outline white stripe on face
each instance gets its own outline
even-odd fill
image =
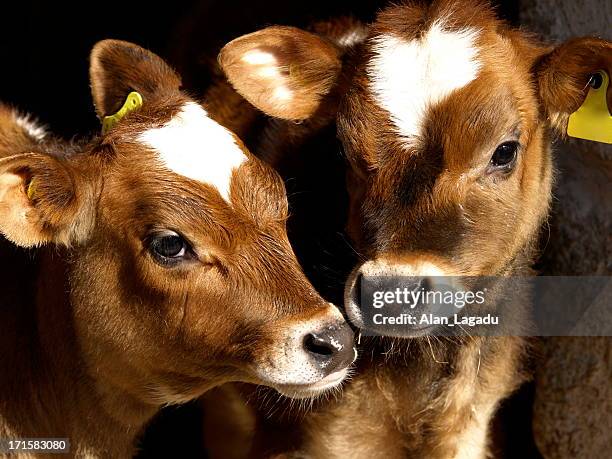
[[[229,202],[230,187],[233,170],[239,167],[248,158],[237,144],[233,135],[226,129],[208,117],[207,112],[199,105],[193,102],[188,102],[183,107],[180,112],[161,128],[148,129],[139,136],[139,140],[159,153],[159,157],[169,169],[183,176],[209,184],[216,188],[224,199]]]
[[[374,38],[372,47],[374,55],[368,64],[367,71],[371,89],[379,105],[388,111],[400,135],[407,145],[412,145],[422,132],[423,119],[428,108],[442,101],[453,91],[466,85],[476,78],[480,67],[475,42],[479,32],[474,29],[465,29],[453,32],[444,30],[441,22],[435,22],[426,34],[420,39],[409,41],[390,35],[381,35]]]

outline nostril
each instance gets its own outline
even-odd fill
[[[310,333],[304,337],[304,347],[306,351],[317,356],[328,358],[334,354],[335,350],[331,343],[322,338],[314,333]]]
[[[434,291],[434,281],[435,280],[430,277],[422,277],[420,281],[420,287],[426,292],[430,291]]]

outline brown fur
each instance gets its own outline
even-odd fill
[[[144,107],[129,114],[107,134],[87,142],[71,144],[49,136],[39,140],[26,130],[13,110],[0,105],[0,227],[1,275],[3,282],[0,313],[3,331],[0,337],[0,438],[68,437],[73,457],[130,457],[134,452],[136,436],[162,405],[186,402],[227,381],[266,382],[263,370],[280,364],[279,355],[304,346],[299,339],[294,345],[287,337],[320,322],[332,337],[342,332],[350,359],[334,369],[346,367],[353,358],[352,334],[338,312],[315,292],[298,265],[286,235],[287,202],[283,184],[278,174],[243,148],[248,161],[233,172],[231,206],[209,185],[181,176],[163,167],[153,152],[135,139],[145,129],[164,125],[189,99],[179,91],[180,79],[159,57],[130,43],[104,40],[93,49],[91,71],[94,99],[100,118],[114,112],[132,89],[143,94]],[[174,229],[190,241],[192,254],[171,269],[156,262],[148,247],[151,235],[162,229]],[[41,247],[30,252],[17,247]]]
[[[252,94],[256,100],[255,104],[261,107],[271,115],[287,119],[300,120],[310,117],[319,105],[322,97],[327,94],[334,83],[334,72],[328,71],[330,67],[339,69],[337,50],[334,46],[327,45],[306,32],[295,33],[295,29],[283,27],[274,27],[272,34],[266,34],[260,38],[257,32],[240,38],[233,42],[239,53],[225,54],[221,52],[218,60],[228,74],[232,74],[234,69],[241,71],[244,63],[231,60],[233,56],[248,56],[252,42],[257,43],[256,52],[265,59],[272,55],[278,64],[278,76],[286,82],[286,88],[294,93],[289,106],[285,105],[282,95],[277,98],[274,93],[274,88],[260,88],[261,83],[266,81],[269,76],[258,74],[256,70],[251,75],[255,81],[251,82],[248,76],[236,79],[237,83],[236,89],[240,92]],[[300,62],[307,61],[307,65],[295,65],[285,59],[293,59],[295,55],[304,55]],[[315,47],[318,59],[310,61],[308,57]]]
[[[552,127],[562,134],[569,115],[585,98],[589,75],[602,68],[612,73],[612,43],[593,38],[575,39],[553,49],[497,20],[488,5],[480,1],[443,0],[427,5],[412,2],[385,8],[371,27],[368,38],[387,32],[408,40],[421,35],[436,18],[446,18],[445,26],[451,30],[468,26],[481,30],[477,44],[482,67],[478,78],[426,113],[423,137],[415,148],[403,148],[387,112],[378,106],[369,91],[366,65],[372,53],[368,39],[339,50],[338,63],[328,66],[325,82],[333,77],[337,83],[322,100],[318,92],[312,101],[320,101],[316,113],[299,126],[274,120],[263,123],[262,137],[251,143],[256,154],[278,165],[291,178],[290,164],[296,147],[322,135],[325,124],[335,121],[349,164],[347,181],[350,200],[348,230],[363,259],[389,263],[435,259],[453,275],[529,275],[539,230],[548,213],[553,175],[549,131]],[[521,368],[527,342],[519,337],[466,337],[455,339],[425,337],[409,339],[363,339],[355,376],[336,400],[316,403],[312,412],[299,416],[282,416],[283,408],[272,409],[246,387],[242,394],[258,407],[260,421],[250,455],[256,457],[417,457],[440,458],[484,457],[488,450],[488,426],[497,407],[526,377]],[[244,87],[240,82],[250,69],[238,59],[244,46],[257,50],[258,40],[279,38],[273,27],[239,39],[240,48],[232,42],[223,49],[221,63],[235,89],[265,113],[280,116],[259,101],[270,88],[269,83]],[[492,152],[506,135],[515,135],[521,146],[516,164],[510,173],[486,172]],[[284,67],[317,62],[317,46],[305,59],[300,53],[288,58],[280,39]],[[516,317],[525,321],[529,293],[518,290],[512,294]],[[324,36],[320,46],[334,46],[334,40]],[[305,34],[295,31],[294,38]]]

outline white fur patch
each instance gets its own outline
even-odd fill
[[[215,187],[226,201],[230,201],[230,188],[232,172],[248,159],[236,142],[232,133],[208,117],[207,112],[199,105],[193,102],[188,102],[177,115],[162,127],[148,130],[139,135],[139,140],[159,153],[159,157],[168,168],[177,173],[186,177],[206,183]]]
[[[363,275],[376,277],[377,276],[428,276],[435,277],[448,276],[449,274],[440,267],[427,261],[420,261],[410,264],[389,262],[384,260],[379,260],[369,261],[363,264],[360,271]]]
[[[382,35],[374,38],[372,47],[374,55],[367,67],[371,90],[380,106],[388,111],[400,135],[408,145],[412,145],[422,132],[422,122],[428,108],[442,101],[455,90],[465,86],[476,78],[479,70],[478,51],[474,44],[479,32],[474,29],[466,29],[459,31],[445,31],[441,22],[435,22],[426,34],[418,40],[406,41],[392,35]]]
[[[39,142],[43,141],[47,133],[45,128],[39,125],[28,115],[22,115],[15,112],[14,117],[15,123],[28,133],[27,134],[35,140]]]
[[[242,56],[242,60],[246,63],[253,65],[272,65],[276,64],[276,60],[274,56],[267,52],[261,51],[256,49],[250,51],[246,53]]]
[[[487,454],[488,446],[488,437],[489,425],[495,412],[496,405],[496,400],[489,403],[477,407],[472,407],[473,413],[473,417],[467,425],[464,431],[459,434],[457,438],[457,450],[453,459],[485,459],[490,456]],[[475,383],[469,382],[465,384],[472,384],[476,387]]]
[[[268,80],[268,84],[274,88],[270,96],[272,100],[278,103],[282,103],[291,100],[293,96],[292,91],[287,86],[286,78],[280,73],[278,61],[275,56],[268,52],[257,49],[253,49],[245,53],[241,58],[242,61],[252,67],[251,73],[265,80]]]
[[[337,44],[343,47],[349,47],[361,42],[367,37],[367,30],[361,27],[357,27],[350,30],[339,37],[336,41]]]

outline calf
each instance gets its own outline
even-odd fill
[[[186,402],[227,381],[244,381],[271,386],[286,396],[301,398],[317,395],[341,383],[355,357],[352,332],[335,307],[322,299],[306,280],[286,236],[287,203],[282,180],[270,167],[251,155],[236,136],[210,119],[204,109],[179,90],[180,78],[157,56],[131,43],[109,40],[98,43],[92,51],[90,74],[97,115],[105,119],[106,133],[82,144],[61,141],[48,135],[45,130],[10,108],[0,105],[0,221],[3,287],[0,314],[3,331],[0,337],[0,438],[68,437],[74,456],[130,457],[137,434],[162,405]]]
[[[357,289],[360,277],[402,274],[410,276],[518,276],[531,274],[539,230],[548,212],[553,174],[550,131],[564,132],[569,115],[583,103],[592,75],[600,69],[612,73],[612,44],[596,38],[573,39],[555,48],[542,45],[532,37],[499,21],[489,6],[481,1],[439,0],[429,4],[409,2],[385,8],[365,33],[362,25],[343,29],[332,23],[312,33],[289,27],[271,27],[236,39],[223,48],[218,60],[235,90],[270,117],[264,124],[262,137],[252,145],[255,152],[273,162],[292,155],[296,146],[323,134],[322,127],[335,123],[348,163],[347,179],[350,198],[348,230],[363,259],[347,280],[345,295],[346,312],[354,325],[363,326]],[[253,455],[295,452],[310,457],[381,457],[480,458],[488,455],[488,427],[499,403],[525,379],[521,366],[526,340],[516,336],[458,336],[429,338],[439,330],[405,327],[401,338],[363,338],[357,372],[339,400],[322,404],[300,422],[288,427],[277,419],[263,421]],[[506,291],[518,325],[527,321],[525,291]],[[272,435],[266,426],[297,430],[290,443]],[[612,91],[608,90],[608,104],[612,106]]]

